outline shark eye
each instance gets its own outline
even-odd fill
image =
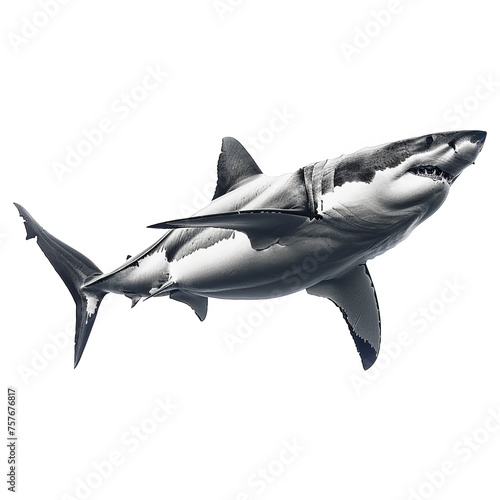
[[[433,138],[431,135],[426,137],[426,141],[427,145],[429,145],[430,146],[433,142]]]

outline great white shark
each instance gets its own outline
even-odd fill
[[[102,300],[107,293],[123,294],[132,300],[132,308],[142,298],[166,296],[189,305],[201,320],[206,318],[208,298],[233,299],[264,299],[287,295],[305,289],[310,294],[329,299],[342,310],[365,370],[376,361],[381,341],[380,316],[376,293],[366,263],[399,243],[442,205],[458,175],[475,161],[485,142],[486,131],[459,131],[432,134],[363,149],[352,154],[310,164],[293,172],[273,177],[264,175],[251,156],[236,139],[224,137],[217,167],[218,181],[211,203],[192,217],[159,223],[148,227],[168,229],[157,242],[106,275],[88,258],[45,231],[22,206],[15,204],[25,224],[28,239],[34,238],[71,293],[76,304],[74,367],[79,363]]]

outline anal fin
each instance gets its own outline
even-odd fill
[[[379,308],[375,290],[369,273],[366,264],[358,266],[339,278],[323,281],[306,289],[309,294],[327,298],[333,302],[340,308],[349,328],[365,370],[371,367],[376,360],[379,352],[381,339],[381,330]]]

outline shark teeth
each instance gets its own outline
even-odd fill
[[[453,176],[445,172],[438,167],[431,165],[424,165],[422,166],[414,167],[409,170],[409,172],[415,175],[426,177],[436,181],[443,180],[447,182],[451,185],[453,180]]]

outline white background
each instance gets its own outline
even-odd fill
[[[22,0],[1,5],[2,41],[0,184],[1,337],[5,384],[18,387],[19,456],[18,499],[125,498],[232,500],[261,499],[408,499],[413,488],[421,498],[459,499],[499,497],[500,426],[487,417],[499,411],[498,262],[498,163],[500,71],[498,64],[498,14],[492,1],[364,1],[356,2],[306,1],[223,0],[218,11],[211,1],[69,1],[47,18],[36,1]],[[464,172],[441,209],[402,244],[369,264],[381,306],[384,353],[406,331],[410,343],[382,359],[365,375],[341,313],[329,302],[302,292],[259,310],[257,302],[210,300],[208,317],[202,324],[187,306],[167,299],[151,300],[131,310],[128,298],[106,297],[79,367],[73,371],[73,346],[64,330],[75,321],[73,299],[34,241],[25,241],[25,230],[12,202],[21,203],[49,231],[86,255],[107,272],[161,236],[146,225],[183,216],[210,195],[222,136],[230,135],[247,144],[250,137],[261,137],[253,156],[266,174],[290,172],[306,164],[381,143],[451,129],[482,129],[490,134],[476,164]],[[104,119],[112,120],[113,130],[76,166],[58,178],[53,168]],[[158,396],[179,406],[165,423],[154,423]],[[156,88],[144,92],[138,89],[150,67],[166,74]],[[96,474],[94,465],[119,454],[122,459],[105,478]],[[279,465],[284,440],[301,448],[292,463]],[[134,425],[149,431],[137,449],[126,441]],[[116,103],[131,92],[142,100],[129,113]],[[241,334],[247,322],[247,338],[230,353],[224,338]],[[272,482],[255,483],[255,474],[270,467]],[[453,475],[434,474],[445,461],[453,463]],[[357,51],[346,58],[344,44],[351,44]],[[420,307],[435,311],[424,320]],[[471,444],[460,443],[466,434],[474,437]],[[279,113],[288,116],[283,122],[272,120]],[[40,27],[25,27],[35,19]]]

